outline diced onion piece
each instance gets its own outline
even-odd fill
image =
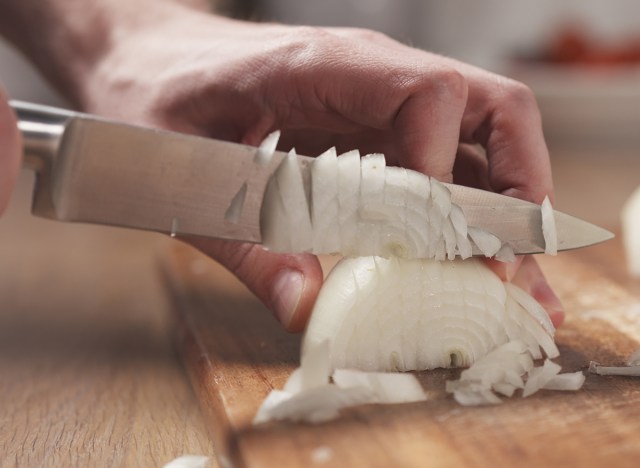
[[[468,226],[468,235],[485,257],[492,257],[497,254],[502,246],[502,241],[494,235],[482,229],[472,226]]]
[[[325,385],[329,383],[329,378],[332,372],[329,356],[329,343],[326,341],[309,348],[305,354],[301,357],[301,366],[292,373],[285,385],[284,390],[292,393],[296,393]]]
[[[209,457],[205,456],[197,455],[183,455],[171,461],[163,466],[163,468],[205,468],[209,466]]]
[[[338,166],[336,148],[331,148],[313,160],[311,167],[311,208],[313,231],[313,252],[318,253],[334,253],[341,251],[340,230],[335,228],[335,224],[339,218],[338,185]]]
[[[523,290],[517,286],[511,283],[504,283],[510,296],[524,308],[544,329],[549,335],[553,336],[555,333],[555,328],[549,316],[541,305],[533,298]]]
[[[357,226],[359,206],[360,184],[361,173],[360,168],[360,154],[358,150],[353,150],[342,154],[337,158],[338,166],[338,203],[339,207],[338,224],[341,245],[339,250],[344,253],[352,252],[355,247],[357,236]]]
[[[543,235],[545,242],[545,253],[549,255],[557,255],[557,244],[558,246],[556,226],[554,215],[554,212],[549,199],[547,195],[541,205],[542,229]]]
[[[470,406],[493,405],[503,403],[491,390],[469,391],[471,390],[460,390],[453,393],[454,399],[460,404],[464,406]]]
[[[585,379],[583,372],[580,371],[572,373],[567,373],[559,374],[555,376],[542,386],[543,389],[548,390],[575,391],[581,388],[584,383]]]
[[[452,204],[451,199],[451,194],[448,188],[443,184],[436,179],[431,177],[431,197],[434,205],[439,211],[441,216],[444,218],[448,217],[450,213]]]
[[[254,159],[257,164],[263,165],[267,165],[274,153],[276,149],[280,136],[281,132],[278,130],[269,134],[261,143],[258,148]]]
[[[621,221],[627,268],[630,274],[635,277],[640,277],[640,188],[637,188],[625,203],[621,213]]]
[[[372,403],[376,401],[375,396],[369,389],[362,387],[355,387],[341,388],[331,384],[320,386],[294,394],[275,390],[271,392],[260,408],[253,422],[257,424],[271,420],[304,421],[314,423],[324,422],[337,417],[340,409],[361,404]]]
[[[336,369],[332,377],[335,384],[341,388],[356,387],[358,386],[370,389],[375,395],[377,403],[399,403],[423,401],[427,399],[422,387],[414,375],[406,373],[391,373],[369,372],[347,369]]]
[[[313,232],[306,193],[298,160],[295,151],[291,150],[283,160],[276,172],[267,185],[261,213],[261,228],[263,244],[269,249],[275,252],[302,252],[312,250]]]
[[[561,366],[548,359],[546,359],[542,367],[535,367],[529,371],[528,377],[523,392],[523,397],[528,397],[542,388],[560,372]]]
[[[503,243],[501,247],[495,255],[494,258],[499,261],[506,263],[513,263],[516,259],[515,254],[512,247],[507,243]]]

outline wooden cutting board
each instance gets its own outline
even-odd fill
[[[269,313],[244,287],[222,268],[190,248],[177,242],[163,260],[163,270],[178,321],[178,347],[209,425],[221,466],[260,467],[444,467],[453,466],[478,467],[527,466],[636,467],[640,465],[640,378],[588,375],[583,389],[578,392],[541,391],[527,399],[512,397],[499,406],[462,408],[444,393],[444,381],[457,376],[457,370],[440,370],[418,374],[430,397],[426,402],[388,406],[370,405],[346,410],[340,419],[319,425],[276,422],[255,427],[250,423],[264,397],[273,389],[280,389],[298,362],[300,338],[283,331]],[[564,301],[568,318],[555,337],[562,354],[558,361],[565,372],[586,371],[590,360],[621,366],[628,355],[640,345],[640,297],[638,285],[626,278],[619,242],[613,241],[608,244],[540,259],[549,280]]]

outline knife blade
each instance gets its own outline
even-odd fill
[[[287,154],[276,150],[270,158],[260,158],[255,147],[161,130],[145,128],[55,108],[16,101],[12,101],[24,142],[25,164],[37,171],[32,214],[62,221],[110,225],[161,232],[173,235],[208,237],[261,243],[260,212],[267,183]],[[447,183],[454,203],[460,205],[470,224],[485,229],[511,244],[516,254],[544,252],[539,205],[493,193]],[[604,241],[613,237],[609,231],[555,210],[559,250],[578,248]],[[313,158],[298,156],[305,179],[309,179],[310,164]]]

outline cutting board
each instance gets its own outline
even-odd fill
[[[284,332],[265,308],[228,272],[191,248],[176,242],[163,259],[162,268],[177,320],[178,348],[210,428],[221,466],[256,467],[498,467],[525,466],[636,467],[640,465],[640,378],[588,375],[584,387],[578,392],[541,391],[528,398],[514,397],[495,407],[461,407],[444,392],[445,380],[457,377],[458,370],[439,370],[417,374],[430,398],[425,402],[397,405],[370,405],[344,410],[340,419],[317,425],[274,422],[253,427],[252,419],[262,401],[272,389],[280,389],[299,362],[300,337]],[[601,246],[539,259],[546,274],[565,304],[568,320],[555,336],[562,356],[557,360],[565,372],[586,371],[590,360],[621,366],[629,354],[640,346],[640,297],[638,285],[626,278],[620,245],[614,240]]]

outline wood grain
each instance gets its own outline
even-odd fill
[[[284,333],[267,311],[228,273],[190,248],[182,247],[173,249],[165,269],[180,324],[180,341],[184,359],[211,428],[218,453],[236,466],[310,466],[318,455],[332,455],[321,466],[402,466],[413,467],[436,466],[587,466],[636,466],[640,450],[640,379],[590,376],[579,393],[544,391],[526,399],[513,398],[496,407],[462,408],[443,392],[444,380],[456,376],[456,371],[444,370],[417,374],[430,394],[430,401],[408,405],[380,406],[371,405],[345,411],[339,420],[315,426],[282,422],[253,427],[251,420],[262,400],[272,388],[281,388],[289,374],[298,365],[299,337]],[[620,365],[629,353],[640,345],[634,333],[623,333],[614,325],[628,309],[639,306],[638,296],[590,264],[592,258],[599,258],[598,247],[543,260],[543,266],[565,303],[568,313],[566,324],[557,334],[563,370],[569,372],[587,369],[590,359]],[[607,264],[613,272],[619,270],[620,258],[611,256]]]
[[[32,218],[29,214],[31,182],[24,174],[10,210],[0,221],[0,467],[158,467],[185,453],[212,455],[212,447],[196,400],[175,354],[166,300],[156,269],[157,244],[164,241],[158,236],[104,228],[61,224]]]

